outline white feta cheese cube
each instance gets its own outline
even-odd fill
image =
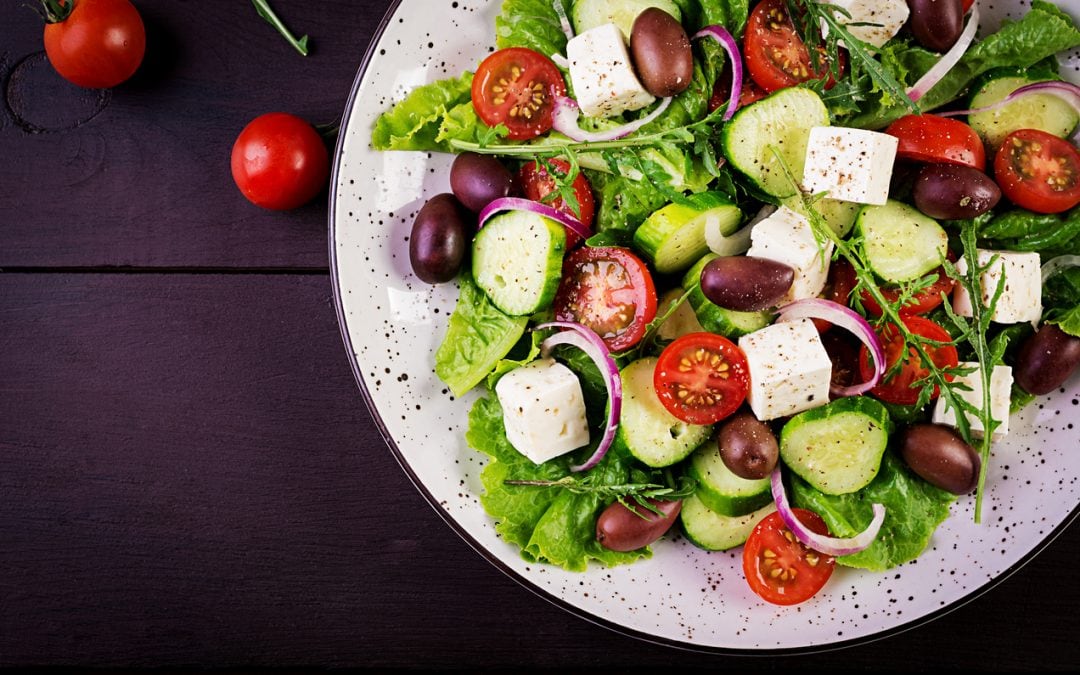
[[[533,462],[539,464],[588,444],[589,437],[584,400],[579,379],[568,367],[549,358],[538,360],[510,372],[500,378],[495,387],[496,395],[503,410],[504,424],[508,440],[520,452]]]
[[[978,265],[986,266],[995,255],[999,255],[998,261],[981,276],[982,306],[987,307],[1003,275],[1005,279],[1005,286],[991,317],[993,321],[1003,324],[1029,322],[1035,324],[1040,320],[1042,313],[1041,296],[1042,286],[1040,257],[1038,253],[1027,253],[978,249]],[[969,317],[973,315],[972,299],[966,289],[958,284],[953,292],[953,308],[958,315]],[[956,265],[961,274],[968,272],[966,259],[962,257]]]
[[[823,258],[821,248],[813,235],[812,227],[806,217],[787,207],[781,207],[770,215],[755,224],[751,232],[751,246],[747,252],[748,256],[767,258],[789,265],[795,270],[794,282],[779,304],[784,305],[802,299],[815,297],[820,294],[827,280],[828,266],[834,246],[831,241],[826,243]]]
[[[745,355],[749,369],[750,387],[747,399],[755,416],[762,421],[790,415],[828,403],[832,369],[832,364],[813,322],[807,318],[795,321],[778,323],[741,337],[738,343]]]
[[[876,47],[881,47],[898,33],[909,18],[910,11],[906,0],[832,0],[832,4],[847,11],[851,15],[850,19],[839,13],[834,14],[838,22],[845,25],[853,37]],[[828,26],[822,21],[822,36],[828,36]],[[876,25],[858,26],[850,25],[857,23],[878,24]],[[840,46],[844,46],[843,40],[839,42]]]
[[[992,435],[992,440],[999,440],[1008,434],[1011,392],[1013,381],[1012,370],[1010,366],[998,365],[993,370],[990,383],[991,417],[999,423]],[[981,410],[983,403],[982,382],[977,362],[961,362],[959,366],[977,368],[973,373],[957,377],[954,382],[967,384],[971,390],[956,390],[961,397]],[[950,407],[947,411],[944,397],[938,397],[932,417],[934,423],[956,427],[956,411]],[[985,431],[980,419],[967,414],[973,435],[981,437]]]
[[[656,100],[641,84],[634,70],[624,37],[616,25],[612,23],[598,26],[579,34],[569,41],[567,47],[570,75],[577,101],[583,113],[590,117],[611,117],[626,111],[639,110]]]
[[[829,198],[865,204],[884,205],[888,198],[893,166],[898,146],[898,138],[884,133],[852,128],[834,127],[813,127],[810,132],[804,170],[804,187],[811,192],[827,191]]]

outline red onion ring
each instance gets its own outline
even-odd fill
[[[977,32],[980,19],[980,14],[977,0],[972,6],[968,23],[954,45],[947,51],[937,63],[932,67],[911,87],[906,91],[912,102],[917,102],[943,78],[960,60],[971,44]]]
[[[551,328],[562,328],[566,329],[547,338],[541,344],[541,353],[545,358],[556,345],[567,344],[581,349],[597,366],[604,378],[609,400],[608,412],[603,436],[593,455],[581,465],[571,466],[571,471],[578,472],[593,468],[603,459],[613,443],[621,414],[622,394],[621,378],[616,364],[603,340],[591,329],[575,322],[555,321],[536,325],[536,330]]]
[[[739,104],[743,81],[743,64],[738,43],[726,28],[721,25],[712,25],[701,29],[692,38],[713,37],[727,53],[732,64],[732,86],[727,108],[722,118],[725,121],[729,120],[734,114]]]
[[[555,96],[552,115],[553,129],[563,134],[572,140],[578,142],[601,142],[621,139],[637,130],[655,119],[665,111],[671,103],[673,99],[669,97],[662,99],[660,105],[646,116],[636,120],[605,131],[591,132],[581,129],[578,123],[580,115],[580,109],[578,103],[572,98],[561,96]]]
[[[530,212],[553,220],[564,226],[568,232],[567,243],[567,249],[572,248],[589,237],[592,232],[573,216],[542,203],[522,198],[505,197],[493,200],[479,213],[478,229],[483,227],[490,218],[500,212],[517,210]]]
[[[1055,96],[1070,105],[1080,114],[1080,86],[1065,81],[1048,81],[1029,84],[1018,88],[998,102],[978,108],[937,113],[941,117],[950,117],[985,113],[999,109],[1018,99],[1031,95],[1039,94]],[[1079,126],[1076,133],[1080,133]],[[1074,140],[1077,134],[1073,136]]]
[[[830,393],[834,396],[843,397],[863,394],[878,384],[886,370],[884,351],[878,337],[868,322],[857,313],[841,304],[821,298],[811,298],[797,301],[783,307],[779,310],[777,322],[809,318],[818,318],[845,329],[854,334],[867,348],[873,358],[875,368],[874,375],[866,382],[849,387],[831,386]]]
[[[836,557],[854,554],[864,550],[870,546],[878,534],[884,521],[886,510],[884,505],[876,503],[872,505],[873,519],[866,529],[853,537],[839,538],[818,534],[802,523],[789,504],[783,487],[780,464],[778,464],[771,475],[771,490],[778,512],[785,524],[800,542],[808,547],[824,554]]]

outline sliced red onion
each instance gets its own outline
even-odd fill
[[[617,140],[629,135],[655,119],[665,111],[673,100],[670,96],[662,99],[660,105],[646,116],[629,123],[608,130],[596,132],[590,132],[580,128],[578,121],[580,114],[580,108],[575,100],[569,97],[555,96],[552,117],[554,129],[571,139],[578,142],[599,142]]]
[[[568,41],[573,39],[575,35],[573,28],[564,8],[561,0],[553,0],[553,5],[560,22],[560,26]]]
[[[541,343],[541,354],[546,357],[556,345],[565,344],[574,346],[582,350],[595,364],[603,376],[609,400],[608,412],[603,436],[593,455],[583,464],[570,467],[571,471],[578,472],[593,468],[603,459],[613,442],[621,415],[622,389],[618,368],[605,343],[596,333],[587,327],[574,322],[554,321],[538,325],[535,329],[562,328],[566,329],[549,337]]]
[[[1061,269],[1072,267],[1080,267],[1080,255],[1061,255],[1046,262],[1041,268],[1042,274],[1042,283],[1045,284],[1047,280]]]
[[[819,534],[806,527],[793,511],[787,500],[782,481],[780,464],[778,464],[771,475],[771,489],[777,510],[785,524],[799,541],[813,550],[835,557],[850,555],[863,551],[871,545],[878,534],[884,521],[886,510],[884,505],[878,503],[872,504],[873,517],[867,528],[857,535],[847,538],[838,538]]]
[[[743,81],[743,63],[738,43],[732,35],[721,25],[712,25],[703,28],[694,35],[693,39],[705,37],[711,37],[716,40],[728,55],[732,65],[732,86],[727,108],[722,118],[725,122],[732,117],[738,107]]]
[[[833,301],[820,298],[811,298],[797,301],[783,307],[779,310],[777,322],[808,318],[818,318],[845,329],[854,334],[867,348],[873,358],[875,368],[873,376],[863,383],[849,387],[831,386],[830,393],[834,396],[843,397],[863,394],[878,384],[885,372],[886,368],[884,351],[878,337],[868,322],[862,317],[851,309]]]
[[[990,112],[1001,108],[1018,99],[1031,95],[1041,94],[1055,96],[1070,105],[1080,114],[1080,86],[1065,81],[1049,81],[1029,84],[1018,88],[998,102],[979,108],[936,113],[943,117],[962,116]],[[1077,132],[1080,133],[1079,126]]]
[[[911,87],[907,91],[908,96],[913,102],[917,102],[943,78],[960,60],[971,44],[978,29],[980,18],[977,0],[971,7],[968,23],[954,45],[948,50],[936,64],[932,67]]]
[[[483,227],[490,218],[500,212],[517,210],[531,212],[549,218],[563,225],[568,230],[568,238],[567,247],[571,248],[592,235],[588,228],[570,214],[558,210],[546,204],[522,198],[508,197],[492,200],[479,214],[478,229]]]
[[[725,235],[720,232],[718,221],[707,219],[704,226],[704,233],[707,245],[711,252],[721,256],[731,256],[745,253],[752,245],[751,236],[753,227],[776,211],[776,207],[771,205],[764,205],[754,217],[741,228],[729,235]]]

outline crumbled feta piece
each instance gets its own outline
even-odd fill
[[[906,0],[833,0],[832,4],[847,11],[851,15],[850,19],[838,12],[834,14],[838,22],[845,25],[852,36],[875,47],[881,47],[897,34],[909,18],[910,11]],[[822,25],[823,37],[828,35],[828,25],[823,20]],[[863,26],[849,25],[857,23],[878,24]],[[843,41],[839,41],[840,46],[844,46]]]
[[[583,113],[590,117],[611,117],[626,111],[639,110],[656,100],[641,84],[636,74],[622,33],[613,22],[599,26],[579,34],[569,41],[567,47],[570,75],[577,101]]]
[[[978,265],[986,266],[995,254],[999,256],[998,262],[981,275],[982,306],[988,306],[1000,280],[1004,274],[1005,285],[991,318],[995,322],[1004,324],[1028,322],[1035,324],[1040,320],[1042,313],[1041,295],[1042,287],[1040,255],[1034,252],[1030,253],[978,249]],[[953,296],[953,308],[958,315],[969,317],[974,314],[970,295],[960,283],[955,288]],[[956,264],[958,271],[963,275],[967,270],[967,260],[962,257]]]
[[[588,444],[589,437],[584,400],[579,379],[568,367],[549,358],[538,360],[507,373],[496,383],[495,392],[502,408],[506,435],[512,446],[533,462],[539,464]]]
[[[1008,434],[1010,410],[1010,399],[1013,379],[1011,366],[997,365],[993,370],[990,383],[991,417],[999,423],[992,435],[992,440],[999,440]],[[975,372],[955,378],[954,383],[963,383],[970,387],[970,390],[955,389],[959,396],[981,410],[983,403],[982,382],[977,362],[961,362],[959,366],[976,368]],[[944,398],[939,396],[934,409],[932,419],[934,423],[956,427],[956,411],[950,407],[947,411]],[[967,416],[973,434],[982,437],[984,430],[981,420],[971,415]]]
[[[804,172],[804,187],[811,192],[827,191],[829,198],[865,204],[884,205],[888,198],[893,166],[898,146],[898,138],[883,133],[859,129],[836,127],[812,127],[809,137]]]
[[[826,243],[824,260],[821,248],[813,235],[812,227],[806,217],[787,207],[781,207],[770,215],[755,224],[751,233],[751,248],[746,252],[748,256],[767,258],[789,265],[795,270],[795,277],[791,287],[779,304],[784,305],[802,299],[815,297],[820,294],[827,280],[828,264],[834,246],[832,242]]]
[[[832,364],[813,322],[807,318],[794,321],[777,323],[741,337],[738,342],[745,355],[749,369],[750,387],[747,399],[755,416],[762,421],[790,415],[828,403],[832,369]]]

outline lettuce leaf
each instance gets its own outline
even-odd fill
[[[871,546],[860,553],[837,558],[839,564],[876,571],[883,571],[914,559],[922,553],[938,525],[945,520],[955,496],[931,485],[912,473],[892,451],[886,451],[879,472],[871,483],[857,492],[843,495],[825,495],[789,471],[794,506],[814,511],[823,518],[834,537],[850,537],[864,530],[872,519],[872,504],[881,502],[886,508],[886,517],[881,530]]]
[[[459,397],[481,382],[522,337],[529,317],[510,317],[494,306],[472,279],[468,272],[464,271],[459,278],[460,294],[454,311],[449,320],[447,333],[435,354],[435,372],[442,381],[446,383],[454,395]]]
[[[477,399],[470,412],[466,439],[470,446],[490,458],[480,476],[485,492],[479,497],[486,511],[497,521],[496,530],[503,539],[520,547],[522,556],[531,562],[543,562],[557,565],[571,571],[584,571],[591,560],[610,566],[632,562],[651,555],[649,548],[627,553],[614,552],[600,546],[595,539],[596,518],[606,505],[593,494],[581,495],[558,489],[505,485],[505,480],[556,480],[570,474],[571,458],[580,460],[595,447],[595,442],[583,450],[537,465],[516,451],[506,438],[500,404],[494,396]],[[624,451],[614,447],[588,475],[596,484],[619,484],[629,481],[631,463]]]
[[[504,0],[500,13],[496,18],[496,46],[500,49],[511,47],[526,47],[549,57],[555,53],[564,54],[567,41],[553,4],[552,0]],[[570,0],[560,0],[565,10],[569,13]]]
[[[372,147],[377,150],[410,150],[451,152],[446,135],[441,131],[444,119],[450,110],[463,103],[471,102],[472,72],[465,72],[462,76],[438,81],[420,86],[390,110],[382,114],[377,120],[372,133]]]

